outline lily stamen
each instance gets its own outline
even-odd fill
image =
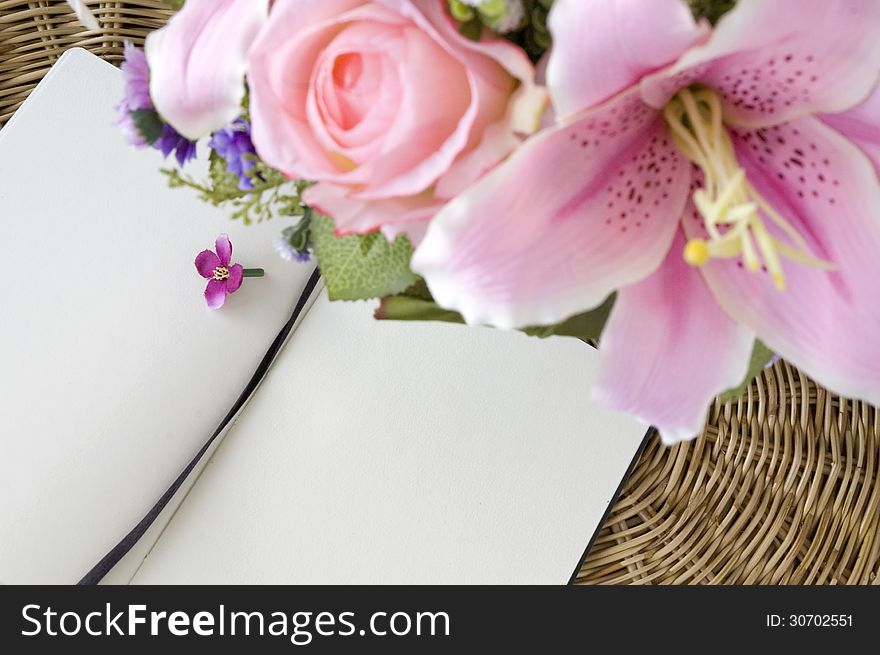
[[[704,187],[693,192],[693,202],[703,218],[710,239],[691,239],[685,247],[684,259],[693,266],[701,266],[713,258],[726,259],[742,256],[745,267],[750,271],[760,270],[763,264],[777,288],[784,291],[786,284],[780,257],[806,265],[831,270],[833,265],[811,255],[807,244],[797,230],[764,199],[748,181],[745,170],[740,166],[730,136],[724,128],[722,106],[717,93],[709,89],[682,89],[664,108],[664,116],[674,142],[679,151],[703,171]],[[759,211],[783,232],[794,245],[783,242],[770,233]]]

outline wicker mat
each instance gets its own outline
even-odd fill
[[[666,449],[655,439],[648,443],[577,576],[577,583],[636,584],[880,584],[880,426],[877,409],[829,393],[783,362],[766,371],[738,401],[713,406],[704,434],[695,442]],[[171,12],[157,0],[89,2],[103,28],[96,32],[83,31],[63,1],[0,0],[0,126],[4,124],[65,48],[81,46],[116,63],[120,61],[124,39],[141,44],[147,31],[161,25]]]

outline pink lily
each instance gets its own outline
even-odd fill
[[[880,182],[870,159],[880,141],[880,101],[866,99],[880,78],[880,4],[874,0],[743,0],[712,29],[696,23],[682,0],[556,0],[550,19],[554,45],[547,80],[559,123],[528,141],[504,164],[451,203],[436,217],[412,262],[442,306],[460,311],[468,321],[507,328],[553,323],[596,306],[615,290],[619,298],[603,334],[597,399],[657,426],[668,442],[692,437],[701,431],[710,399],[743,380],[754,337],[825,385],[843,394],[880,404]]]
[[[241,286],[244,275],[244,268],[239,264],[230,265],[232,253],[232,245],[227,234],[222,234],[216,239],[215,246],[216,251],[206,250],[199,253],[195,260],[195,267],[201,276],[209,280],[204,294],[208,305],[211,309],[218,309],[224,305],[228,294],[234,293]]]

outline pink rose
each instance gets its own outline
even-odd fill
[[[543,90],[534,84],[534,68],[522,50],[501,39],[472,41],[460,35],[442,0],[276,0],[248,56],[248,73],[253,139],[260,157],[292,178],[317,181],[307,192],[306,201],[335,219],[338,233],[367,232],[381,227],[390,237],[402,230],[418,241],[428,220],[448,201],[505,158],[522,140],[521,135],[535,130],[547,99]]]

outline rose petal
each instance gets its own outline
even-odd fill
[[[306,108],[314,67],[321,53],[337,34],[339,21],[352,11],[363,6],[362,0],[300,0],[296,2],[281,2],[273,5],[271,20],[258,36],[249,54],[248,71],[253,142],[262,160],[294,179],[328,179],[328,174],[339,174],[339,164],[316,137],[309,124]]]
[[[412,196],[367,202],[351,197],[350,192],[347,188],[325,183],[319,183],[308,188],[305,192],[303,198],[307,204],[327,216],[333,218],[337,234],[341,235],[371,232],[386,225],[393,224],[398,226],[398,231],[406,231],[406,224],[413,222],[422,223],[432,218],[443,205],[429,193]],[[419,232],[424,232],[420,227]]]

